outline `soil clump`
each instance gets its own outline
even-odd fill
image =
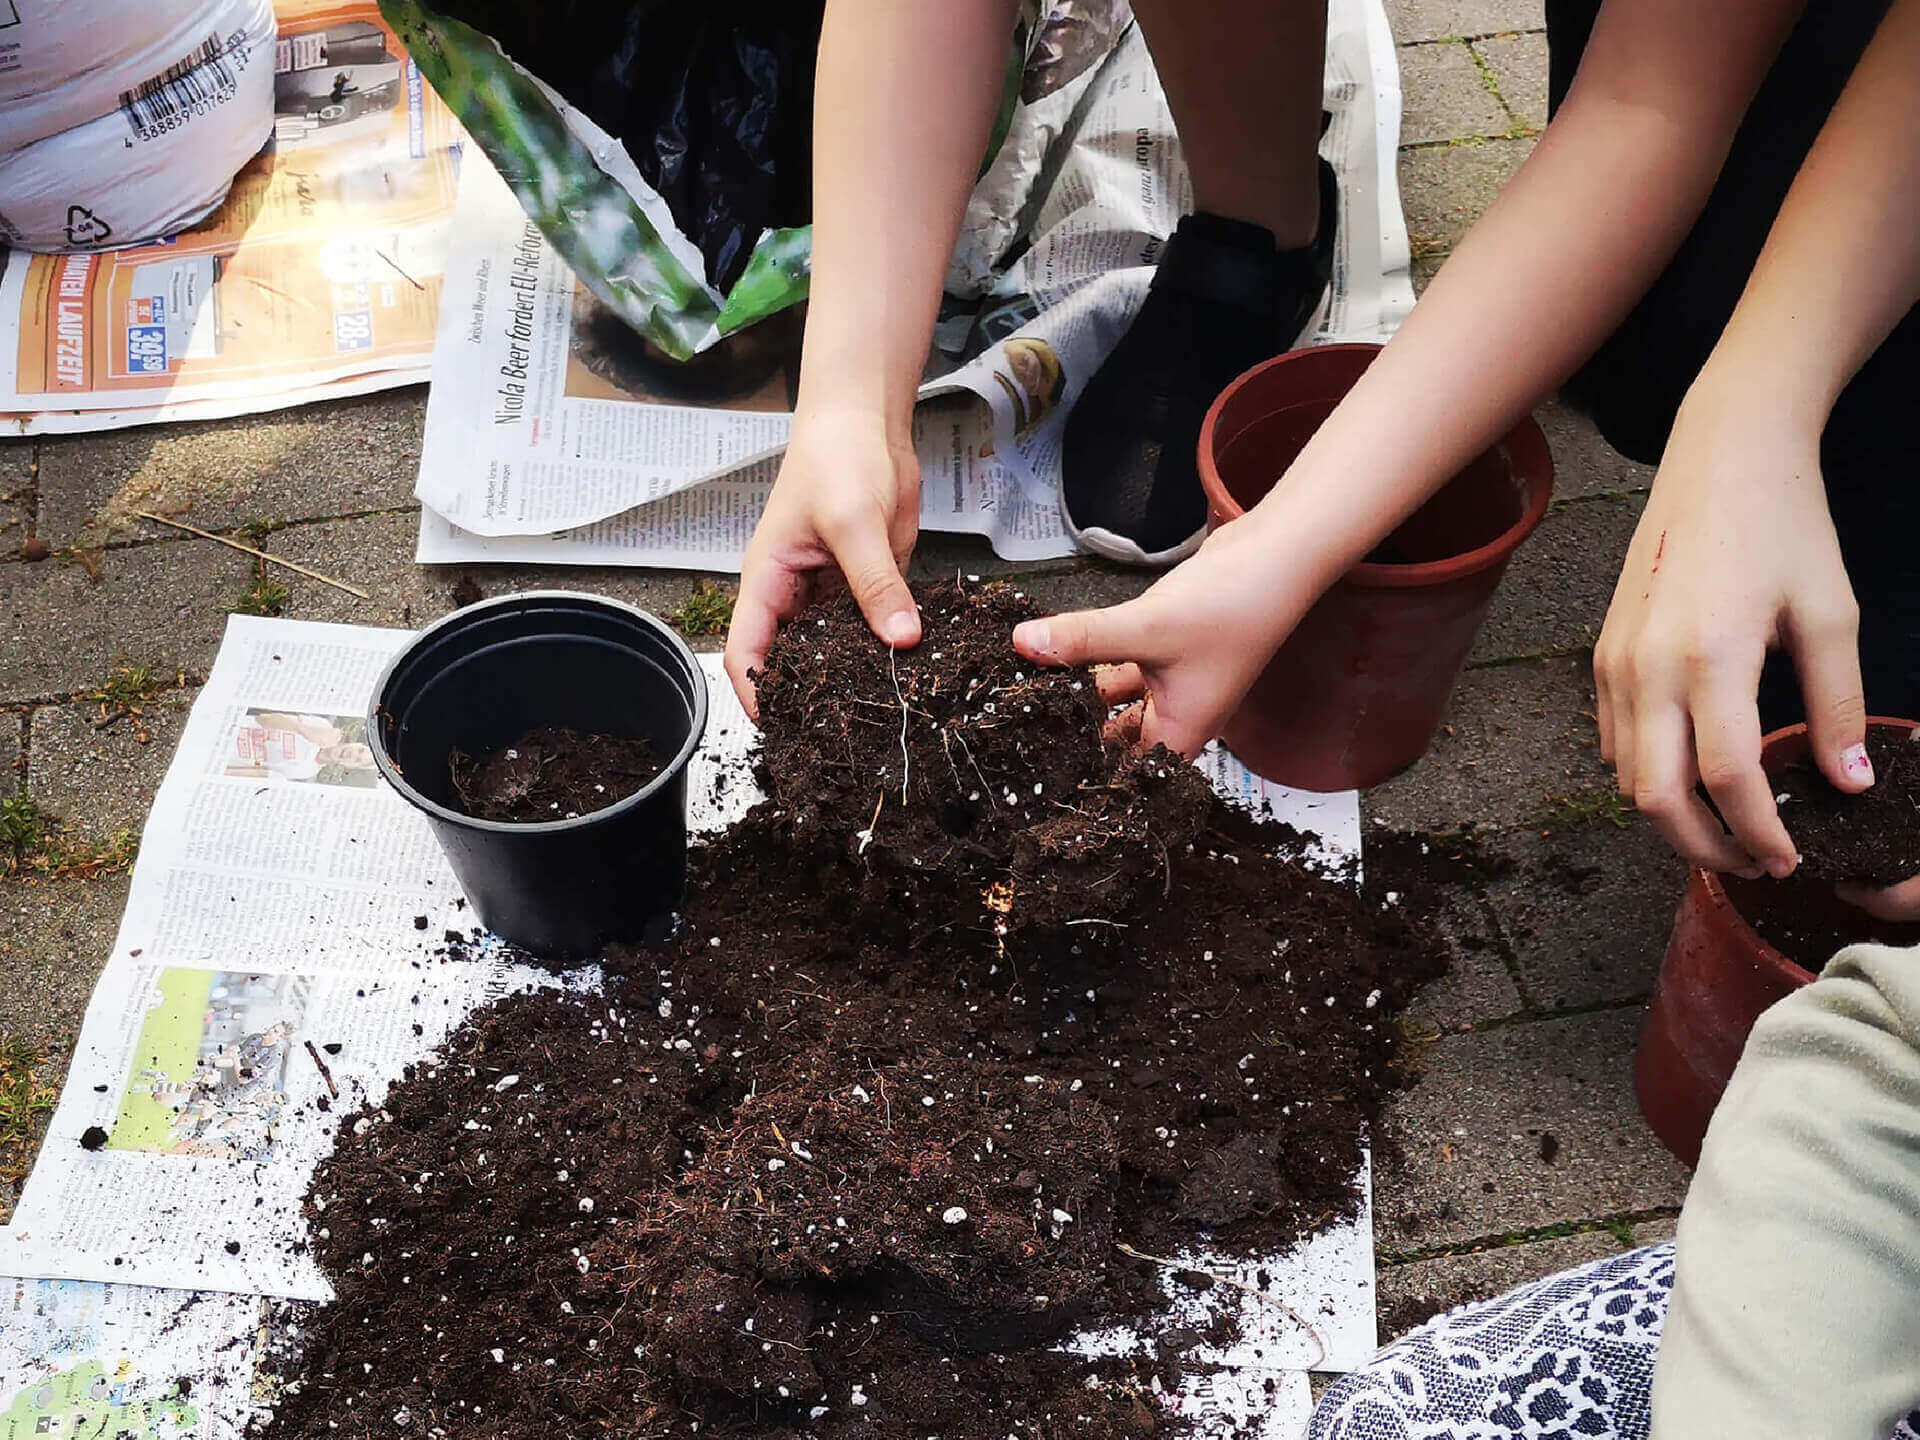
[[[805,614],[780,635],[760,681],[763,804],[694,854],[688,902],[674,941],[604,956],[599,992],[519,995],[482,1012],[343,1135],[309,1194],[314,1246],[339,1300],[305,1317],[270,1437],[737,1436],[1146,1437],[1183,1433],[1156,1395],[1205,1370],[1190,1352],[1230,1331],[1169,1298],[1215,1295],[1203,1251],[1270,1256],[1353,1211],[1363,1136],[1405,1071],[1395,1012],[1443,963],[1406,905],[1362,896],[1302,864],[1302,837],[1218,801],[1198,771],[1162,751],[1139,757],[1108,747],[1090,674],[1036,671],[1007,647],[1008,628],[1032,608],[1008,588],[947,585],[922,596],[925,639],[914,651],[888,652],[845,599]],[[1074,1333],[1120,1322],[1149,1337],[1137,1356],[1095,1361],[1056,1349]],[[1140,1254],[1176,1257],[1172,1277]]]
[[[456,747],[450,757],[450,777],[460,810],[476,818],[511,823],[535,823],[574,818],[607,808],[642,789],[662,769],[647,741],[603,735],[585,735],[563,727],[535,727],[510,744],[477,759]]]

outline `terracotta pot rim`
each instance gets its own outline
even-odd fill
[[[1797,986],[1810,985],[1816,974],[1783,954],[1755,931],[1729,897],[1719,874],[1695,865],[1689,880],[1699,886],[1711,906],[1725,913],[1729,930],[1765,966],[1787,983]],[[1886,728],[1910,731],[1920,728],[1920,721],[1871,714],[1867,719],[1868,728]],[[1805,722],[1777,729],[1762,738],[1763,750],[1779,741],[1807,732]]]
[[[1438,560],[1408,563],[1361,561],[1344,574],[1340,582],[1370,588],[1424,588],[1440,586],[1503,564],[1543,519],[1552,493],[1550,449],[1535,419],[1526,414],[1496,443],[1507,446],[1514,471],[1524,476],[1527,487],[1527,505],[1515,522],[1492,540],[1472,550]],[[1230,492],[1214,466],[1214,435],[1224,406],[1269,370],[1315,355],[1378,353],[1382,345],[1350,342],[1304,347],[1270,358],[1242,373],[1215,398],[1204,418],[1198,444],[1198,471],[1211,509],[1232,521],[1246,512]],[[1269,414],[1288,407],[1276,406]]]

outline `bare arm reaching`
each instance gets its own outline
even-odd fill
[[[1143,737],[1191,753],[1217,732],[1273,652],[1317,597],[1457,470],[1570,373],[1613,330],[1671,257],[1707,200],[1739,121],[1800,9],[1800,0],[1607,0],[1568,98],[1529,159],[1445,266],[1393,341],[1269,495],[1245,517],[1213,534],[1198,554],[1139,598],[1120,606],[1031,622],[1014,639],[1032,659],[1059,662],[1127,662],[1108,679],[1113,697],[1150,696],[1139,718]]]
[[[894,646],[917,644],[921,622],[901,572],[917,536],[919,479],[911,438],[912,401],[929,348],[945,267],[987,137],[1012,34],[1015,0],[957,0],[943,4],[866,0],[828,0],[816,82],[812,279],[793,437],[771,497],[747,551],[725,657],[728,673],[750,713],[755,707],[750,673],[762,664],[779,623],[805,605],[816,579],[842,572],[875,633]]]

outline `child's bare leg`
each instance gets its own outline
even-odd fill
[[[1200,210],[1261,225],[1271,231],[1280,249],[1300,248],[1314,240],[1320,211],[1316,161],[1322,114],[1326,0],[1137,0],[1134,8],[1185,148]]]
[[[1318,159],[1326,19],[1325,0],[1136,0],[1135,10],[1169,102],[1194,182],[1196,213],[1185,218],[1161,255],[1151,295],[1103,368],[1090,380],[1066,426],[1063,459],[1063,514],[1082,547],[1124,563],[1166,567],[1192,552],[1203,536],[1207,513],[1194,460],[1201,420],[1216,394],[1238,373],[1291,347],[1312,330],[1331,275],[1335,191],[1331,174]]]

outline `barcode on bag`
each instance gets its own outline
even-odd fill
[[[192,118],[228,102],[238,88],[238,72],[246,64],[245,33],[237,32],[223,41],[219,36],[209,36],[195,51],[163,72],[120,94],[118,107],[128,120],[136,139],[147,140],[177,128]]]

